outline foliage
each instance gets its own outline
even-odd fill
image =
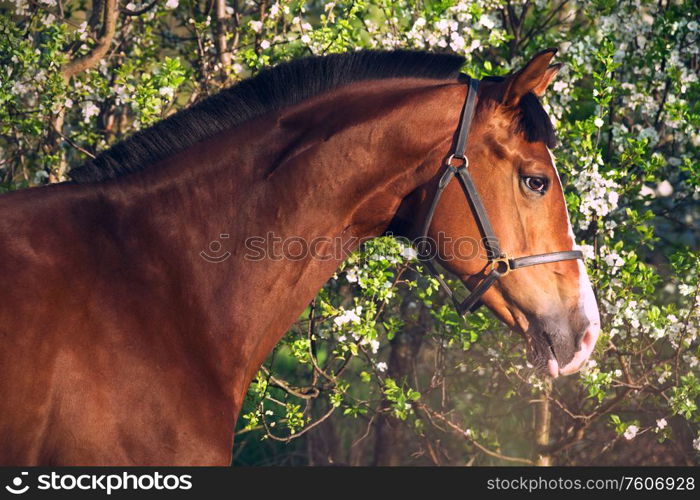
[[[68,79],[66,69],[73,61],[94,52],[103,41],[104,1],[13,0],[0,5],[0,192],[66,179],[68,169],[129,134],[201,98],[273,64],[300,56],[367,48],[406,47],[465,53],[470,75],[505,74],[541,48],[556,46],[565,65],[544,102],[562,141],[555,153],[578,242],[584,246],[605,329],[593,360],[581,375],[546,384],[528,369],[523,343],[484,310],[462,322],[432,278],[426,277],[411,248],[391,237],[372,241],[347,260],[275,350],[252,384],[238,430],[236,460],[241,463],[377,463],[390,437],[402,463],[483,464],[548,456],[554,464],[697,463],[700,446],[698,400],[699,263],[700,110],[698,2],[686,1],[526,1],[486,0],[227,1],[181,0],[122,3],[108,51],[91,66]],[[553,422],[545,443],[538,447],[533,436],[542,426],[532,409],[546,401]],[[320,442],[338,443],[330,452]]]

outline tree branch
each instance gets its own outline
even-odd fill
[[[134,10],[130,10],[125,7],[120,7],[120,12],[128,16],[139,16],[149,11],[158,4],[159,0],[153,0],[151,3],[144,6],[139,9]]]
[[[552,384],[551,379],[546,379],[545,384],[543,397],[537,404],[536,409],[535,428],[536,440],[539,450],[536,461],[537,465],[543,466],[547,466],[551,465],[551,455],[544,451],[549,444],[551,428],[551,419],[550,396],[552,388]]]
[[[628,388],[624,390],[613,399],[601,406],[589,416],[585,423],[579,426],[574,433],[563,438],[558,442],[546,448],[541,452],[553,455],[571,446],[584,438],[586,429],[596,420],[610,411],[624,400],[634,389]]]
[[[104,0],[104,5],[103,14],[102,18],[103,22],[102,34],[97,40],[96,44],[89,53],[85,55],[72,60],[63,67],[61,73],[66,82],[76,75],[95,66],[105,55],[108,51],[116,30],[116,24],[118,15],[117,0]],[[101,1],[93,0],[93,13],[103,6]]]
[[[503,455],[484,446],[474,439],[471,434],[463,430],[456,424],[439,413],[420,403],[413,403],[429,415],[438,419],[444,423],[458,434],[464,437],[480,450],[488,455],[502,460],[529,465],[535,465],[532,460]]]
[[[231,63],[231,55],[228,51],[227,44],[227,24],[228,16],[226,12],[226,4],[225,0],[215,0],[215,16],[216,20],[215,25],[215,44],[217,53],[221,66],[221,74],[225,82],[228,77],[228,73]]]

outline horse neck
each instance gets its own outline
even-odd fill
[[[406,195],[435,176],[441,161],[449,150],[466,89],[455,82],[420,80],[389,80],[351,85],[239,127],[195,146],[140,179],[134,177],[130,189],[148,193],[150,207],[139,216],[153,219],[149,229],[161,232],[177,253],[176,266],[190,290],[197,290],[193,315],[204,319],[205,338],[216,339],[220,362],[228,367],[236,367],[236,392],[242,395],[263,359],[359,241],[383,234]],[[304,242],[315,251],[296,257],[303,248]],[[211,253],[210,262],[202,252]],[[222,262],[211,262],[227,256]]]

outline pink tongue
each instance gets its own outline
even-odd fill
[[[548,362],[548,366],[549,374],[554,378],[558,377],[559,373],[559,368],[558,363],[556,359],[549,359]]]

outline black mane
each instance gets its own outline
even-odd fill
[[[324,92],[355,82],[366,80],[407,77],[441,79],[456,79],[465,59],[457,55],[398,50],[390,52],[376,51],[362,51],[299,59],[273,67],[218,93],[147,128],[118,143],[81,166],[70,171],[71,180],[80,183],[95,182],[119,177],[142,169],[148,165],[170,156],[208,137],[271,111],[287,107]]]
[[[297,59],[260,72],[257,76],[245,80],[130,136],[69,173],[72,180],[78,183],[96,182],[119,177],[142,169],[217,133],[232,128],[258,116],[293,105],[316,95],[352,83],[365,80],[399,78],[457,79],[465,61],[462,56],[414,51],[398,50],[394,51],[362,51]],[[516,132],[524,133],[527,140],[533,142],[542,141],[552,148],[556,142],[554,130],[550,120],[536,96],[527,93],[521,100],[519,118],[516,125]],[[486,77],[488,81],[502,81],[503,77]]]
[[[517,129],[520,132],[524,133],[526,140],[530,142],[544,142],[549,148],[553,148],[557,145],[557,140],[554,128],[550,119],[539,100],[533,93],[528,93],[521,97],[520,104],[521,111]]]

